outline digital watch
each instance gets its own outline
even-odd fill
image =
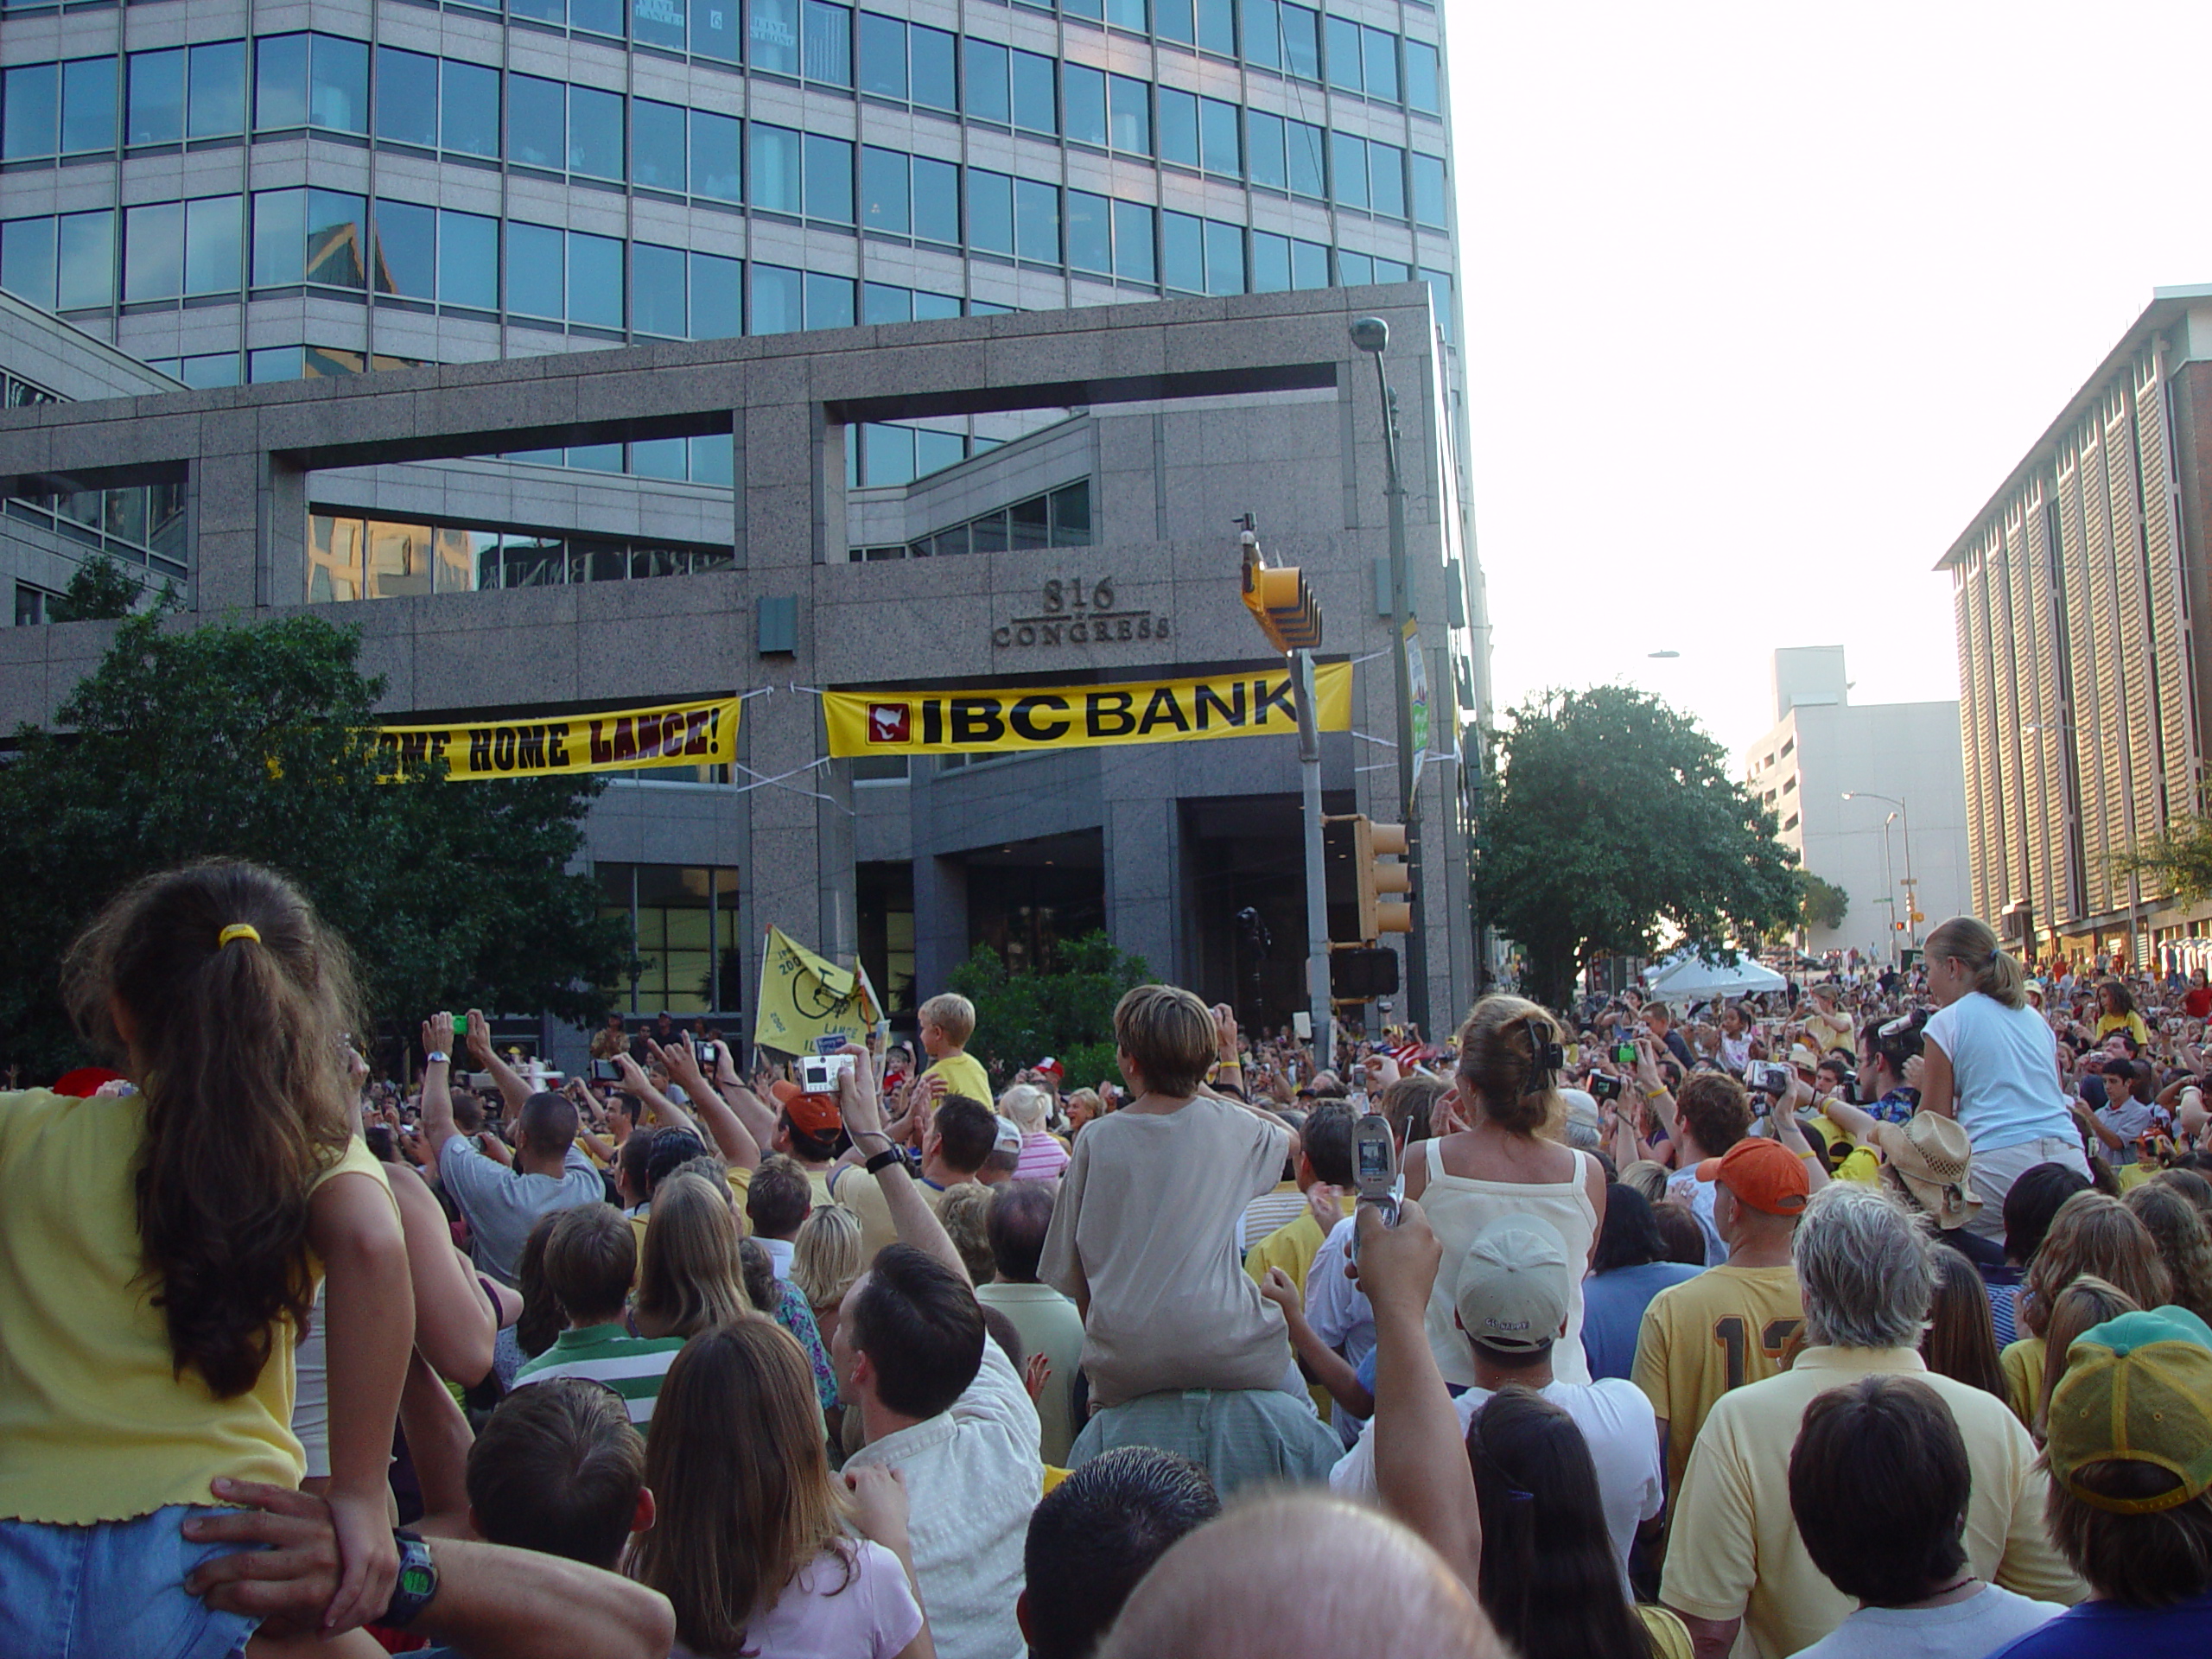
[[[415,1531],[396,1529],[392,1535],[400,1553],[400,1565],[391,1599],[377,1623],[390,1629],[404,1629],[435,1599],[440,1586],[439,1573],[429,1547]]]

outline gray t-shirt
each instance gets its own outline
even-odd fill
[[[538,1217],[549,1212],[605,1201],[605,1183],[582,1153],[571,1145],[560,1179],[509,1167],[482,1154],[467,1136],[454,1135],[443,1144],[439,1157],[439,1179],[469,1226],[475,1262],[487,1275],[513,1287],[520,1252]]]
[[[1084,1366],[1096,1405],[1110,1406],[1160,1389],[1277,1389],[1293,1364],[1283,1317],[1244,1272],[1235,1245],[1237,1223],[1249,1200],[1274,1187],[1290,1139],[1287,1128],[1233,1104],[1201,1096],[1172,1114],[1117,1112],[1094,1122],[1078,1136],[1054,1210],[1039,1275],[1086,1309]]]
[[[1796,1659],[1984,1659],[2065,1611],[2060,1605],[2027,1599],[1993,1584],[1984,1584],[1977,1593],[1960,1602],[1939,1606],[1906,1610],[1861,1606],[1826,1637],[1802,1650]]]

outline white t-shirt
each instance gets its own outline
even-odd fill
[[[1611,1538],[1626,1584],[1628,1559],[1638,1523],[1659,1514],[1665,1496],[1655,1412],[1647,1396],[1633,1382],[1612,1377],[1588,1384],[1554,1382],[1539,1392],[1576,1421],[1591,1452]],[[1378,1495],[1374,1474],[1373,1423],[1363,1428],[1358,1442],[1331,1471],[1330,1485],[1347,1497],[1372,1499]],[[1471,1388],[1454,1400],[1463,1433],[1490,1395],[1490,1391]]]
[[[2076,1131],[2059,1084],[2054,1033],[2033,1007],[2010,1008],[1976,991],[1938,1011],[1929,1020],[1923,1034],[1949,1058],[1953,1074],[1955,1118],[1968,1135],[1973,1153],[1978,1155],[2047,1137],[2073,1139]]]
[[[1910,1610],[1861,1606],[1828,1635],[1800,1651],[1796,1659],[1984,1659],[2065,1611],[2060,1605],[2025,1598],[1992,1584],[1984,1584],[1975,1595],[1951,1605]]]
[[[819,1656],[836,1655],[855,1659],[892,1659],[920,1632],[924,1617],[895,1554],[870,1541],[854,1541],[850,1577],[830,1551],[801,1568],[769,1611],[747,1621],[744,1651],[748,1659],[818,1659]],[[698,1659],[680,1640],[671,1648],[671,1659]]]
[[[1716,1184],[1699,1179],[1694,1169],[1675,1173],[1669,1181],[1666,1197],[1685,1202],[1698,1223],[1706,1243],[1706,1267],[1724,1266],[1729,1259],[1729,1248],[1718,1232],[1714,1208]]]
[[[1346,1217],[1335,1225],[1311,1262],[1306,1282],[1306,1315],[1309,1325],[1324,1343],[1342,1351],[1347,1361],[1357,1369],[1376,1345],[1372,1304],[1345,1272],[1355,1217]],[[1340,1405],[1332,1405],[1332,1423],[1349,1441],[1362,1420],[1354,1417]]]
[[[760,1236],[756,1239],[768,1255],[775,1278],[788,1282],[791,1275],[791,1266],[795,1252],[795,1243],[791,1241]]]

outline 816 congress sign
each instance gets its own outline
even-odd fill
[[[1118,607],[1112,577],[1051,579],[1043,583],[1035,613],[1014,616],[993,631],[993,645],[1001,648],[1059,648],[1076,645],[1166,639],[1171,636],[1171,620],[1168,614]]]

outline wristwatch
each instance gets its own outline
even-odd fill
[[[392,1597],[378,1624],[389,1628],[404,1629],[435,1598],[440,1586],[439,1573],[429,1545],[414,1531],[396,1529],[392,1535],[400,1553],[400,1564]]]
[[[865,1172],[873,1176],[893,1165],[904,1162],[902,1152],[895,1145],[888,1147],[868,1159],[863,1166]]]
[[[432,1050],[427,1052],[425,1058],[427,1064],[449,1065],[450,1058],[447,1052]]]

